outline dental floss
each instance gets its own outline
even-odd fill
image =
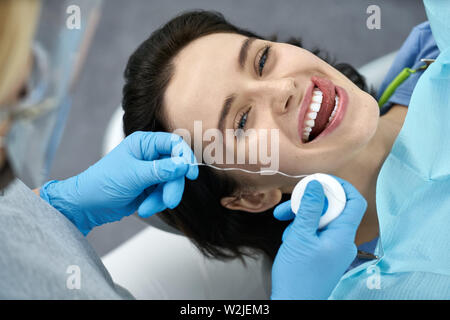
[[[328,207],[326,212],[321,216],[318,229],[322,229],[341,214],[345,207],[346,201],[346,194],[341,184],[336,179],[329,175],[321,173],[318,173],[310,175],[290,175],[280,171],[272,170],[268,170],[252,171],[240,168],[221,168],[213,165],[202,163],[196,163],[199,165],[207,166],[224,171],[237,170],[249,173],[275,173],[294,178],[299,178],[306,177],[297,183],[291,195],[291,208],[294,213],[297,214],[307,185],[311,180],[317,180],[323,186],[324,192],[328,202]]]
[[[191,165],[197,165],[201,166],[201,165],[210,167],[214,168],[218,170],[226,171],[235,170],[242,171],[248,173],[258,174],[263,173],[275,173],[280,174],[287,177],[295,178],[299,178],[309,176],[307,175],[300,175],[294,176],[296,175],[290,175],[280,171],[272,170],[268,170],[252,171],[240,168],[221,168],[210,164],[202,163],[195,163]]]

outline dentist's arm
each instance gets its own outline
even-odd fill
[[[85,171],[78,175],[62,181],[50,181],[40,188],[40,196],[72,221],[83,234],[87,235],[92,228],[110,222],[116,221],[137,211],[141,217],[148,217],[167,208],[175,208],[181,200],[184,189],[184,178],[196,179],[198,175],[198,167],[188,163],[196,163],[192,150],[179,136],[170,133],[152,132],[135,132],[126,138],[113,150],[103,158]]]
[[[346,192],[347,202],[343,212],[339,216],[323,229],[318,231],[319,221],[324,207],[325,197],[322,185],[314,180],[309,182],[305,191],[298,214],[295,216],[291,210],[290,201],[285,202],[276,207],[274,214],[277,219],[282,220],[294,219],[292,223],[287,227],[283,235],[283,242],[276,256],[272,270],[272,290],[271,299],[327,299],[330,295],[342,276],[357,255],[357,249],[354,241],[357,230],[367,206],[367,202],[351,184],[339,178],[334,176],[341,184]]]

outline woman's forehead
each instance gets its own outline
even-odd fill
[[[189,130],[193,129],[193,119],[202,120],[204,128],[213,128],[217,127],[218,114],[222,106],[222,101],[233,92],[233,88],[236,84],[239,69],[238,64],[239,49],[242,42],[246,37],[238,34],[228,33],[218,33],[205,36],[195,40],[180,51],[173,61],[175,68],[165,94],[166,113],[172,126],[185,128]]]

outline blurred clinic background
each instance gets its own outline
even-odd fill
[[[234,24],[251,30],[264,36],[278,35],[278,40],[285,40],[291,36],[300,37],[306,48],[318,47],[328,53],[339,62],[347,62],[358,68],[379,57],[398,49],[414,26],[426,20],[424,8],[421,0],[259,0],[104,0],[98,25],[76,86],[68,119],[57,153],[52,165],[49,179],[63,179],[79,173],[101,158],[104,134],[111,117],[121,101],[123,81],[123,70],[131,53],[154,30],[182,11],[190,9],[209,9],[219,11]],[[88,235],[88,239],[99,255],[103,256],[134,235],[148,226],[144,221],[132,216],[121,221],[96,228]],[[381,29],[369,30],[366,26],[368,5],[379,5],[381,12]],[[59,0],[51,0],[44,3],[43,14],[48,17],[60,14],[61,7],[57,4]]]

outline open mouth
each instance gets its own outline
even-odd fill
[[[313,86],[309,101],[305,101],[308,105],[304,107],[307,108],[303,115],[299,120],[299,133],[304,144],[312,141],[322,133],[332,122],[336,115],[339,104],[339,96],[333,83],[328,79],[313,77]]]

